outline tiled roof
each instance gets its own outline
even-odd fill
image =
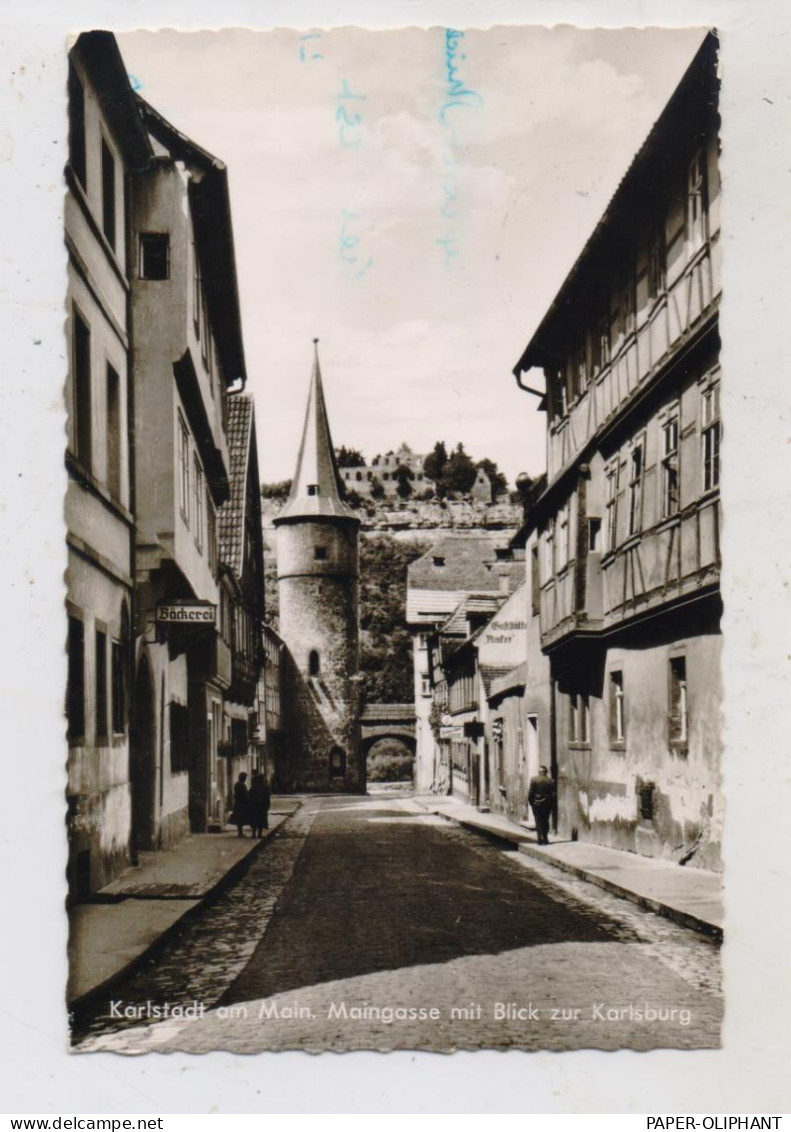
[[[503,695],[525,685],[527,678],[527,662],[523,661],[520,665],[507,671],[504,675],[498,676],[491,680],[488,692],[490,700]]]
[[[441,634],[449,636],[462,635],[466,636],[468,632],[468,619],[470,615],[477,613],[492,615],[499,609],[506,599],[506,595],[498,592],[497,594],[481,594],[475,593],[466,595],[459,604],[451,616],[440,629]]]
[[[410,564],[408,571],[408,589],[489,592],[497,592],[500,588],[499,574],[495,569],[495,548],[507,546],[510,537],[500,532],[490,534],[460,535],[447,535],[442,537],[432,546],[431,550]],[[434,559],[443,559],[443,565],[435,565]]]
[[[229,473],[230,489],[229,498],[220,508],[218,514],[218,552],[220,561],[229,567],[237,576],[241,575],[243,563],[246,487],[251,434],[253,421],[253,401],[251,396],[244,394],[236,394],[228,398],[227,443],[229,454]]]
[[[493,682],[507,676],[512,670],[511,665],[487,665],[479,664],[479,672],[483,682],[487,697],[491,694],[491,690]]]

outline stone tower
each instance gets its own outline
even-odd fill
[[[359,574],[359,521],[342,499],[343,490],[334,453],[325,405],[316,339],[314,343],[314,362],[303,433],[290,497],[276,520],[280,632],[288,653],[285,688],[288,735],[288,756],[278,788],[293,791],[366,792],[365,764],[360,745],[360,708],[358,578]]]

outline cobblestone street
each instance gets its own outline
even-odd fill
[[[188,924],[157,959],[111,992],[116,1011],[136,1007],[134,1018],[116,1018],[108,1001],[74,1019],[74,1036],[81,1049],[112,1049],[121,1052],[293,1049],[494,1048],[550,1049],[695,1048],[718,1046],[721,1015],[718,947],[701,937],[538,861],[511,853],[418,808],[409,798],[310,798],[261,851],[242,878]],[[150,1026],[145,1004],[199,1007],[197,1018],[175,1017]]]

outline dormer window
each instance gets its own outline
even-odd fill
[[[307,496],[318,496],[318,484],[307,484]]]

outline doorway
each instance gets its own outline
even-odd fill
[[[153,685],[150,665],[145,654],[139,664],[135,680],[134,713],[130,730],[131,837],[131,859],[136,863],[138,851],[155,848],[155,786],[156,782],[155,765],[155,711]]]

